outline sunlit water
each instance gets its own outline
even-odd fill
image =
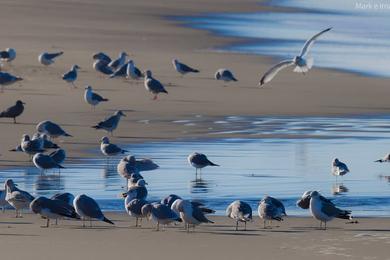
[[[281,199],[285,204],[289,215],[306,215],[310,213],[297,208],[294,203],[305,190],[320,190],[325,196],[333,198],[335,203],[344,208],[352,209],[355,215],[366,216],[390,216],[390,163],[374,163],[375,160],[390,152],[390,122],[388,117],[323,118],[317,117],[228,117],[214,122],[215,127],[204,140],[162,142],[122,145],[139,157],[150,157],[162,167],[156,171],[143,173],[148,184],[149,200],[156,201],[173,192],[185,198],[201,200],[221,214],[229,203],[236,199],[248,201],[255,208],[258,201],[266,194]],[[72,164],[66,163],[67,169],[62,170],[60,175],[51,171],[42,176],[34,167],[4,170],[0,171],[0,182],[12,177],[20,187],[37,195],[50,196],[57,192],[67,191],[76,194],[84,193],[97,199],[104,210],[123,210],[123,202],[119,195],[123,190],[124,181],[116,172],[116,165],[120,158],[113,158],[107,163],[96,148],[96,159],[81,159]],[[205,168],[200,180],[195,180],[195,171],[187,162],[186,157],[193,151],[204,152],[213,161],[222,166]],[[335,156],[349,165],[351,172],[337,182],[330,172],[331,161]],[[241,139],[237,138],[211,139],[216,132],[231,134],[232,129],[253,137],[259,134],[266,138]],[[195,126],[201,118],[195,117],[175,124],[192,122]]]
[[[299,54],[304,42],[314,34],[328,27],[333,27],[332,31],[325,34],[316,42],[311,52],[315,62],[315,66],[350,71],[375,76],[390,77],[390,51],[390,5],[388,1],[374,0],[369,1],[349,0],[338,1],[334,0],[321,1],[305,0],[271,0],[269,5],[293,8],[294,11],[266,12],[227,14],[211,14],[198,17],[182,17],[178,18],[189,26],[196,28],[209,30],[221,35],[247,38],[248,42],[241,42],[237,45],[225,46],[225,50],[273,56],[283,59],[291,58]],[[370,2],[372,5],[363,5]]]

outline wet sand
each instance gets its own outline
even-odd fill
[[[56,259],[60,260],[72,258],[79,259],[85,258],[92,259],[121,259],[125,258],[138,259],[245,259],[331,259],[389,259],[387,249],[390,242],[388,219],[370,218],[359,219],[357,224],[347,224],[341,220],[335,220],[329,224],[329,230],[318,230],[318,222],[311,218],[288,218],[277,227],[264,230],[259,218],[255,215],[255,221],[247,225],[247,231],[235,231],[231,220],[226,217],[211,217],[215,224],[204,225],[197,227],[195,231],[188,234],[179,225],[168,227],[164,231],[156,232],[152,222],[144,222],[142,228],[134,228],[135,220],[122,213],[110,213],[106,215],[116,223],[115,227],[109,226],[104,223],[93,223],[93,228],[81,228],[81,222],[67,221],[60,221],[60,225],[47,228],[40,228],[46,222],[35,215],[28,214],[22,219],[14,219],[11,212],[7,212],[5,216],[1,214],[0,233],[2,240],[0,247],[3,259]]]

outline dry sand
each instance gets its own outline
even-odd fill
[[[117,225],[112,227],[104,223],[95,223],[93,228],[81,229],[81,222],[60,221],[60,225],[47,228],[40,228],[46,223],[36,215],[28,214],[22,219],[13,219],[13,212],[7,212],[6,216],[1,214],[0,233],[1,240],[0,247],[2,259],[54,259],[58,260],[79,259],[92,259],[96,260],[115,259],[180,259],[184,260],[199,259],[218,259],[225,260],[248,259],[288,259],[292,260],[319,259],[377,259],[384,260],[389,259],[390,232],[388,219],[372,218],[359,219],[359,224],[345,224],[345,221],[337,220],[330,223],[327,231],[318,229],[318,222],[311,218],[288,218],[277,227],[270,229],[264,230],[257,215],[254,222],[248,224],[247,231],[234,231],[233,222],[226,217],[211,217],[216,223],[197,227],[195,231],[188,234],[183,230],[182,226],[171,226],[160,232],[154,231],[154,224],[150,222],[144,223],[142,228],[134,228],[135,220],[126,215],[117,213],[107,214]]]

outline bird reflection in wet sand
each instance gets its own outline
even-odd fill
[[[64,181],[63,181],[61,176],[56,174],[54,175],[55,174],[51,175],[41,175],[37,176],[35,183],[35,190],[44,191],[57,190],[55,191],[64,190]]]
[[[345,193],[349,192],[349,190],[344,184],[340,183],[334,183],[332,187],[332,191],[331,189],[333,195],[343,195],[341,194]]]
[[[195,178],[197,179],[192,180],[190,184],[191,185],[191,189],[190,192],[193,193],[209,193],[211,190],[210,185],[206,180],[199,178]]]
[[[111,179],[109,178],[117,177],[117,171],[115,165],[111,164],[106,164],[104,165],[103,166],[103,174],[102,174],[104,178]]]
[[[384,180],[390,183],[390,175],[379,175],[379,178],[382,180]]]

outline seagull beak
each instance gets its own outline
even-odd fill
[[[126,198],[127,197],[127,193],[123,193],[121,194],[123,198]]]

